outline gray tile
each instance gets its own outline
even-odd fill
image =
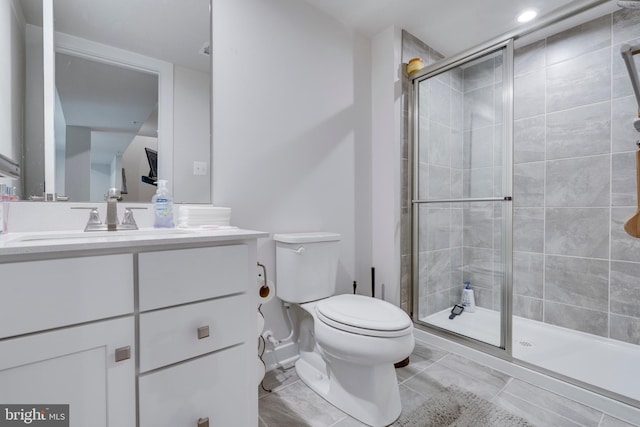
[[[640,318],[640,263],[612,261],[611,264],[610,287],[610,299],[611,297],[610,309],[612,313]]]
[[[587,309],[549,301],[545,301],[544,322],[563,327],[605,337],[608,337],[608,316],[606,312]]]
[[[583,106],[546,115],[546,141],[547,159],[558,159],[610,153],[611,117],[611,103],[607,101]]]
[[[405,367],[396,369],[396,375],[400,384],[419,373],[448,354],[445,350],[417,341],[416,341],[414,350],[410,356],[410,363]]]
[[[428,164],[449,167],[450,167],[451,161],[451,144],[450,142],[451,132],[448,126],[439,123],[435,121],[431,121],[429,125],[429,137],[428,141],[420,141],[427,144],[428,158]]]
[[[449,126],[450,118],[450,105],[451,99],[449,86],[441,82],[437,79],[431,79],[431,82],[429,86],[429,95],[428,99],[429,107],[429,117],[430,121],[435,121],[444,125]]]
[[[545,261],[545,299],[581,307],[602,311],[607,311],[609,307],[609,260],[604,260],[547,255]]]
[[[441,292],[449,288],[451,267],[450,262],[450,252],[447,248],[446,250],[430,251],[425,254],[426,262],[426,289],[428,293]]]
[[[492,266],[493,262],[493,252],[491,249],[464,247],[463,249],[464,263],[465,269],[463,275],[463,281],[471,281],[472,285],[477,288],[480,287],[491,289],[493,286],[493,270]]]
[[[514,119],[516,120],[540,115],[545,113],[545,72],[542,70],[518,76],[514,78]]]
[[[463,210],[459,208],[452,207],[450,211],[451,230],[449,246],[451,248],[460,247],[463,243]]]
[[[513,242],[514,250],[518,251],[542,253],[544,250],[544,208],[513,208]]]
[[[546,174],[545,202],[547,207],[600,207],[609,206],[610,200],[610,157],[605,155],[547,161]]]
[[[494,84],[494,57],[482,58],[465,67],[463,71],[464,79],[464,92],[466,92],[490,85]]]
[[[463,165],[464,169],[488,167],[493,166],[493,154],[494,126],[479,128],[474,128],[464,132],[464,161]]]
[[[544,259],[542,254],[536,253],[514,251],[513,256],[513,285],[515,295],[537,298],[543,298]]]
[[[545,196],[544,192],[545,188],[545,162],[533,162],[513,165],[513,205],[516,207],[539,207],[544,205]]]
[[[611,259],[616,260],[638,262],[640,259],[640,239],[629,236],[624,230],[624,224],[636,211],[636,207],[613,207],[611,210]]]
[[[327,402],[300,381],[298,381],[274,393],[259,399],[259,406],[260,416],[267,426],[271,427],[284,426],[312,426],[325,427],[343,418],[344,413]]]
[[[451,97],[451,112],[450,125],[451,129],[459,130],[460,132],[463,128],[464,108],[463,98],[463,94],[455,89],[451,89],[450,95]]]
[[[502,392],[508,393],[540,408],[544,408],[548,411],[572,420],[583,426],[593,427],[597,427],[601,417],[601,413],[594,409],[585,405],[576,402],[559,395],[540,388],[517,379],[513,379]]]
[[[451,168],[463,169],[464,159],[464,133],[460,130],[452,129],[450,142],[451,148]]]
[[[467,205],[462,211],[463,215],[464,232],[463,237],[465,246],[485,248],[492,248],[494,231],[493,230],[493,205],[484,203],[476,203]]]
[[[610,327],[610,338],[627,342],[633,344],[640,345],[640,318],[622,316],[611,314],[610,319],[611,324]]]
[[[447,290],[437,292],[432,294],[426,295],[426,315],[430,315],[451,307],[452,305],[450,297],[450,292],[447,288]]]
[[[552,254],[606,259],[609,254],[609,228],[608,224],[609,208],[547,208],[545,222],[545,248],[547,254]]]
[[[451,192],[451,169],[448,167],[429,165],[428,192],[428,198],[432,200],[445,199],[449,199]]]
[[[574,27],[570,29],[547,38],[547,64],[550,65],[610,46],[611,40],[611,16],[607,14],[604,16]]]
[[[514,163],[521,163],[541,161],[545,160],[545,115],[516,120],[514,123]]]
[[[474,198],[491,197],[493,194],[494,170],[493,166],[480,168],[466,169],[463,172],[463,197]]]
[[[491,369],[455,355],[449,355],[438,362],[428,367],[419,374],[402,384],[426,397],[429,397],[442,391],[447,387],[455,385],[465,390],[473,392],[488,400],[495,396],[504,386],[508,380],[507,376]]]
[[[530,404],[528,400],[519,398],[509,393],[501,393],[497,398],[493,400],[494,404],[526,420],[536,426],[571,427],[578,427],[578,424],[543,408],[536,406]]]
[[[543,303],[541,299],[527,297],[516,295],[514,298],[513,314],[517,316],[538,321],[543,321]]]
[[[614,153],[635,151],[637,147],[635,143],[638,138],[638,134],[633,125],[633,121],[637,116],[637,102],[634,95],[632,95],[612,100],[612,150]]]
[[[543,67],[546,65],[546,54],[545,56],[546,39],[543,40],[529,44],[530,45],[520,47],[514,51],[514,75],[517,76],[522,75]]]
[[[604,414],[601,422],[599,426],[600,427],[632,427],[640,425],[640,420],[638,424],[631,424],[610,416],[606,414]]]
[[[283,368],[281,367],[266,372],[262,384],[266,390],[276,391],[293,383],[299,380],[293,364],[289,364]],[[260,397],[270,394],[261,387],[259,387],[259,395]]]
[[[637,191],[635,187],[632,183],[636,180],[636,155],[632,152],[627,153],[617,153],[612,155],[612,187],[611,202],[613,206],[637,206]]]
[[[640,13],[638,10],[626,9],[621,9],[613,13],[613,20],[612,31],[613,35],[612,40],[613,44],[623,43],[640,37]]]
[[[611,95],[611,64],[610,49],[602,49],[547,67],[546,79],[547,96],[546,100],[547,112],[551,112],[609,100]]]
[[[495,117],[494,102],[494,91],[492,85],[479,89],[464,93],[464,131],[493,125]]]
[[[429,208],[421,207],[419,213],[420,224],[419,225],[419,241],[421,246],[419,250],[424,251],[428,251],[447,248],[449,247],[450,231],[450,209],[446,208]]]

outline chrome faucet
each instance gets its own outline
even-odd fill
[[[108,231],[117,231],[119,223],[117,215],[117,202],[121,199],[121,195],[120,191],[116,188],[110,188],[105,196],[105,199],[107,203],[107,210],[106,225]]]
[[[107,216],[104,225],[99,217],[98,208],[94,207],[73,207],[70,209],[90,209],[90,215],[84,231],[106,231],[129,230],[139,230],[133,214],[133,209],[147,209],[144,207],[126,207],[123,218],[122,223],[118,222],[117,205],[122,198],[120,191],[116,188],[110,188],[105,196],[107,204]]]

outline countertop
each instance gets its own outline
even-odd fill
[[[221,242],[228,242],[269,237],[269,233],[235,228],[226,228],[209,230],[176,228],[168,229],[143,228],[139,230],[101,231],[95,232],[67,231],[35,232],[23,232],[9,233],[0,236],[0,256],[15,256],[37,254],[43,255],[64,252],[68,252],[123,249],[135,249],[149,247],[173,245],[194,245]]]

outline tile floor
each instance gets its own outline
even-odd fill
[[[629,427],[633,426],[594,409],[565,398],[436,347],[417,341],[408,367],[396,369],[404,414],[409,413],[435,393],[450,385],[456,385],[480,396],[538,426],[548,427],[577,426],[608,427]],[[271,394],[259,387],[259,403],[260,427],[360,427],[364,425],[326,402],[300,381],[292,365],[268,372],[263,382],[265,389],[272,389]]]

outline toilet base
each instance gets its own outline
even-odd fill
[[[402,409],[401,405],[397,380],[393,364],[363,367],[336,359],[325,354],[326,369],[322,371],[302,357],[295,364],[296,371],[300,379],[310,388],[327,401],[352,417],[368,425],[375,427],[382,427],[391,424],[399,418]],[[344,383],[340,382],[342,378]]]

